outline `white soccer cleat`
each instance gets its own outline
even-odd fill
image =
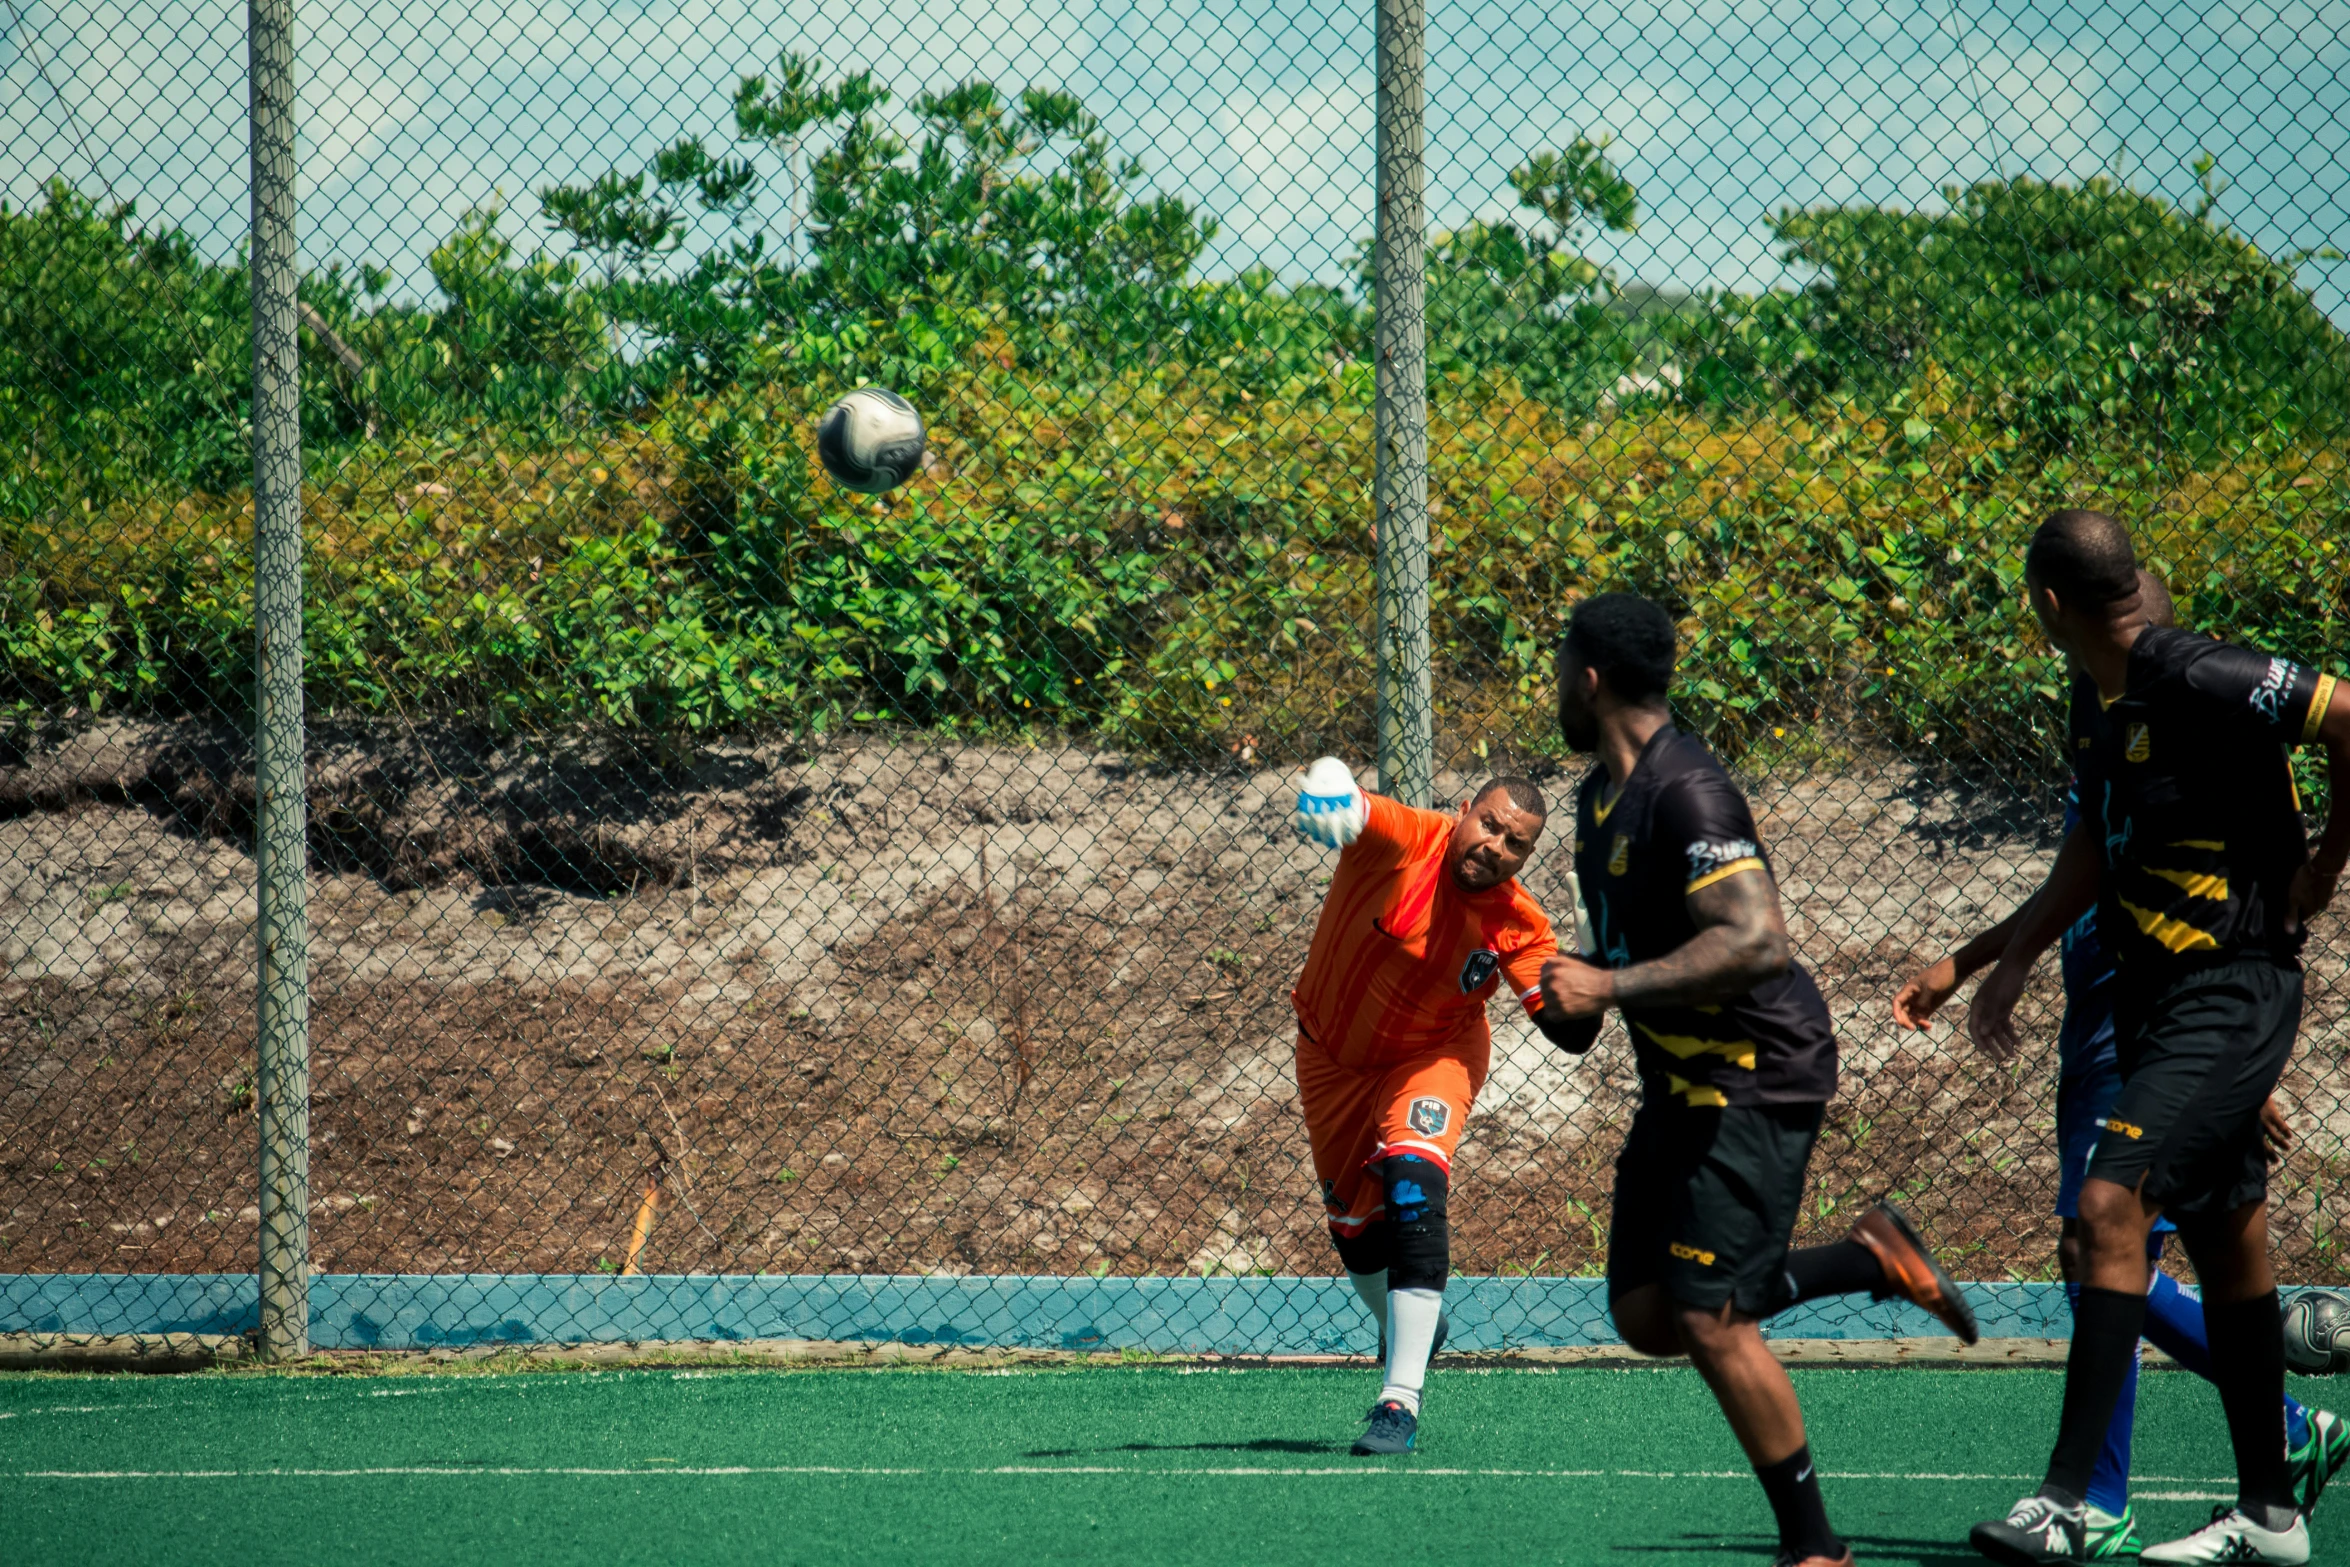
[[[1294,829],[1300,837],[1328,848],[1342,849],[1356,840],[1368,823],[1368,803],[1347,765],[1333,757],[1323,757],[1312,764],[1302,779],[1293,818]]]
[[[2301,1567],[2311,1559],[2307,1520],[2297,1515],[2287,1531],[2273,1531],[2262,1527],[2231,1506],[2216,1507],[2210,1524],[2183,1538],[2145,1548],[2140,1559],[2147,1564],[2274,1564],[2278,1567]]]

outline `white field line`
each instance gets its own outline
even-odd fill
[[[12,1478],[27,1480],[136,1480],[424,1477],[599,1477],[693,1476],[698,1477],[793,1476],[893,1477],[1082,1476],[1121,1475],[1152,1478],[1383,1476],[1538,1479],[1752,1480],[1751,1471],[1655,1471],[1612,1469],[1531,1469],[1450,1467],[1270,1466],[1143,1467],[1090,1465],[1010,1465],[970,1468],[806,1465],[774,1466],[491,1466],[417,1465],[364,1467],[173,1470],[54,1470],[17,1472]],[[1825,1480],[1966,1483],[2021,1483],[2039,1477],[2020,1473],[1900,1472],[1822,1472]],[[2148,1500],[2227,1500],[2235,1494],[2202,1491],[2138,1492]],[[2148,1476],[2146,1482],[2223,1487],[2228,1481],[2196,1477]]]

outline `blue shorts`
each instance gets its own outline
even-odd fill
[[[2095,1055],[2083,1071],[2059,1079],[2056,1106],[2060,1159],[2060,1176],[2055,1212],[2062,1219],[2077,1219],[2080,1190],[2107,1118],[2124,1082],[2111,1050]],[[2155,1234],[2168,1233],[2176,1227],[2166,1218],[2158,1218],[2153,1228]]]

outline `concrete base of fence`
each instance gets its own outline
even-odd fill
[[[1211,1366],[1222,1368],[1370,1368],[1369,1355],[1142,1355],[1132,1351],[1075,1351],[795,1340],[744,1340],[582,1344],[476,1345],[464,1349],[324,1351],[264,1368],[270,1371],[326,1375],[507,1374],[565,1369],[883,1369],[920,1367],[945,1370],[1064,1369],[1131,1364]],[[256,1363],[247,1340],[217,1335],[0,1335],[0,1372],[31,1370],[118,1372],[189,1371]],[[2012,1337],[1965,1346],[1952,1339],[1847,1340],[1775,1339],[1769,1345],[1778,1359],[1792,1366],[1858,1368],[2062,1367],[2070,1345],[2067,1340]],[[1456,1354],[1448,1348],[1438,1365],[1474,1369],[1616,1368],[1657,1364],[1617,1344]],[[2147,1350],[2148,1368],[2175,1368],[2166,1358]]]
[[[1150,1278],[757,1276],[327,1275],[310,1283],[311,1343],[320,1350],[423,1350],[498,1345],[790,1340],[1079,1351],[1134,1350],[1160,1354],[1335,1355],[1370,1353],[1376,1334],[1345,1280],[1324,1278]],[[258,1325],[257,1292],[251,1274],[0,1275],[0,1334],[245,1335]],[[1456,1277],[1448,1293],[1453,1350],[1472,1353],[1610,1345],[1603,1281],[1597,1279]],[[1908,1305],[1854,1299],[1814,1303],[1772,1320],[1772,1337],[1809,1340],[1903,1340],[1946,1336],[1936,1322]],[[2060,1285],[1999,1283],[1968,1286],[1988,1339],[2068,1336],[2069,1315]]]
[[[149,1372],[179,1372],[235,1363],[252,1357],[251,1343],[240,1336],[181,1334],[91,1334],[17,1333],[0,1335],[0,1370],[91,1370]]]

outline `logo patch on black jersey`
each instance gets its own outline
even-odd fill
[[[1610,875],[1621,875],[1627,873],[1630,842],[1628,834],[1618,833],[1614,836],[1607,868]]]
[[[2278,722],[2281,718],[2284,703],[2294,683],[2296,667],[2283,660],[2272,658],[2260,684],[2247,698],[2249,704],[2272,723]]]
[[[1407,1120],[1411,1128],[1425,1136],[1441,1136],[1449,1125],[1450,1108],[1441,1098],[1421,1097],[1413,1100],[1408,1109]]]
[[[1697,880],[1736,862],[1759,857],[1759,848],[1753,841],[1741,839],[1700,840],[1690,843],[1687,850],[1690,880]]]
[[[2145,723],[2133,723],[2127,728],[2124,760],[2133,763],[2142,763],[2148,761],[2150,754],[2150,731]]]
[[[1482,948],[1469,955],[1459,977],[1460,990],[1464,994],[1472,993],[1492,980],[1499,966],[1499,955],[1490,948]]]

